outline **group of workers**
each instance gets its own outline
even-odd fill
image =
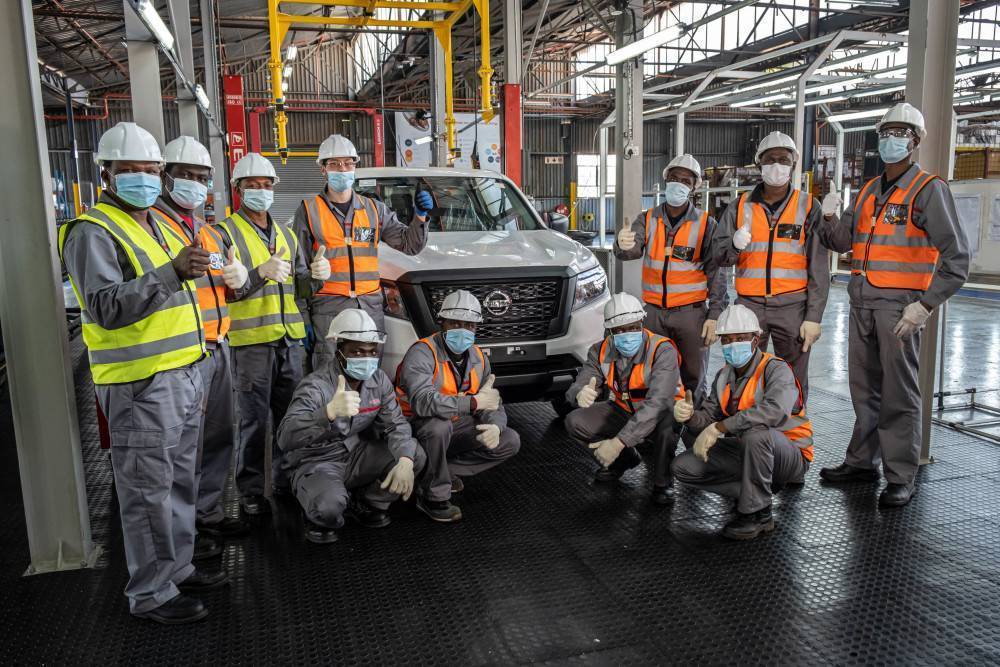
[[[448,294],[438,311],[439,331],[413,344],[391,379],[379,366],[385,332],[377,253],[381,241],[409,255],[425,248],[432,195],[419,191],[408,226],[381,202],[353,192],[357,150],[347,138],[335,134],[320,144],[317,163],[327,182],[319,194],[302,202],[291,225],[278,224],[268,212],[279,180],[269,160],[252,152],[236,163],[231,180],[241,204],[234,214],[211,226],[198,215],[214,172],[207,149],[184,135],[160,150],[153,136],[133,123],[120,123],[101,136],[96,156],[105,188],[95,206],[59,230],[59,250],[82,309],[82,328],[100,408],[108,422],[129,577],[125,592],[133,615],[166,624],[195,622],[209,613],[196,594],[227,584],[227,575],[192,565],[221,554],[223,541],[251,531],[246,517],[270,512],[269,494],[293,495],[302,509],[305,539],[318,544],[334,543],[346,517],[370,529],[388,526],[390,503],[416,495],[416,507],[436,522],[457,522],[463,513],[451,500],[469,478],[517,454],[521,439],[508,422],[487,356],[475,343],[482,305],[464,289]],[[946,182],[923,172],[909,157],[926,132],[920,112],[905,103],[890,110],[877,126],[886,173],[868,183],[838,221],[839,199],[831,192],[820,205],[790,180],[799,152],[790,137],[768,134],[756,154],[764,182],[731,204],[719,223],[690,202],[702,170],[692,155],[679,155],[665,168],[666,200],[618,232],[614,250],[619,259],[642,259],[642,298],[615,293],[605,307],[605,336],[594,344],[566,398],[574,408],[565,419],[566,432],[588,447],[600,464],[596,481],[615,481],[642,460],[636,448],[650,442],[654,451],[653,502],[669,504],[674,480],[733,498],[735,516],[722,533],[744,540],[773,529],[771,495],[783,485],[801,483],[812,459],[812,429],[806,413],[809,350],[819,338],[830,282],[827,250],[854,251],[851,285],[850,377],[857,422],[844,464],[819,473],[830,483],[877,479],[879,460],[889,484],[879,499],[884,506],[905,505],[915,491],[920,435],[917,371],[920,331],[931,311],[960,287],[968,273],[968,250]],[[242,516],[226,517],[222,507],[223,489],[234,462]],[[706,375],[708,350],[720,339],[725,364],[709,385]],[[729,306],[723,267],[735,266],[736,304]]]

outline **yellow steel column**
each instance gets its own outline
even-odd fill
[[[434,33],[440,44],[444,53],[445,73],[445,123],[448,149],[450,154],[454,155],[457,145],[455,130],[456,121],[454,114],[452,47],[451,22],[445,22],[434,28]]]
[[[474,5],[480,16],[481,26],[480,34],[481,40],[481,66],[478,71],[481,81],[481,107],[480,111],[483,121],[487,123],[493,119],[494,113],[492,102],[492,92],[491,79],[494,71],[491,66],[490,45],[490,29],[489,0],[474,0]]]
[[[268,12],[270,47],[270,57],[268,64],[271,77],[271,86],[273,102],[275,110],[275,139],[282,164],[286,164],[288,151],[287,140],[287,116],[284,109],[285,104],[282,81],[282,67],[281,46],[288,29],[288,24],[278,17],[278,5],[280,0],[268,0]]]

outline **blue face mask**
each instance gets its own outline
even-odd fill
[[[613,339],[616,350],[625,357],[631,357],[635,355],[641,346],[642,340],[642,331],[636,331],[634,332],[629,332],[614,334]]]
[[[331,172],[327,171],[327,178],[328,184],[333,192],[341,193],[351,189],[355,181],[355,172]]]
[[[878,149],[882,161],[887,164],[892,164],[900,162],[906,158],[912,151],[910,145],[911,139],[906,137],[891,137],[880,137]]]
[[[379,365],[379,359],[376,357],[367,357],[353,358],[346,359],[345,372],[354,379],[363,381],[369,379],[375,372]]]
[[[161,181],[158,176],[146,173],[123,173],[114,175],[115,194],[123,201],[139,209],[148,208],[154,204],[161,192]]]
[[[258,212],[264,212],[270,209],[273,202],[273,191],[262,189],[248,189],[243,191],[242,199],[243,203],[249,208]]]
[[[736,368],[740,368],[746,365],[753,357],[754,350],[752,341],[738,341],[731,343],[722,345],[722,350],[724,359],[727,363]]]
[[[207,200],[208,187],[196,181],[186,179],[174,178],[173,181],[173,187],[169,189],[170,196],[173,201],[180,206],[190,210],[199,207]]]
[[[462,328],[458,329],[452,329],[445,332],[445,340],[448,347],[453,353],[461,355],[465,353],[473,344],[475,340],[475,333],[467,329]]]
[[[667,182],[665,188],[665,198],[668,205],[678,207],[686,203],[690,195],[690,188],[682,183],[676,182]]]

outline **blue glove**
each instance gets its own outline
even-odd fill
[[[415,199],[415,213],[417,217],[426,218],[430,210],[434,208],[434,202],[429,192],[424,190],[417,193]]]
[[[315,344],[316,340],[315,335],[315,331],[312,324],[305,325],[306,337],[304,345],[307,353],[311,353]]]

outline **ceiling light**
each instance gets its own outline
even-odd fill
[[[668,28],[621,47],[607,54],[605,62],[609,65],[617,65],[625,61],[636,57],[650,50],[658,47],[678,37],[680,31],[675,25]]]
[[[774,101],[788,99],[788,94],[784,93],[779,93],[753,99],[730,103],[729,106],[733,108],[737,108]]]
[[[195,87],[194,93],[197,100],[204,110],[208,110],[210,106],[210,102],[208,97],[204,90],[200,84],[196,84]]]
[[[287,64],[284,69],[282,75],[284,79],[289,79],[291,76],[293,71],[293,67],[291,64]]]
[[[872,117],[881,116],[888,112],[889,107],[850,112],[832,115],[827,116],[827,120],[841,122]]]
[[[812,106],[825,103],[843,101],[848,99],[849,95],[835,95],[831,96],[823,97],[805,101],[803,106]],[[789,104],[785,104],[780,107],[783,109],[794,109],[796,105],[794,102]]]
[[[157,12],[152,0],[140,0],[136,6],[136,11],[146,27],[165,50],[171,50],[175,41],[174,37]]]
[[[855,98],[876,95],[886,94],[901,91],[906,89],[906,83],[894,86],[886,87],[875,87],[868,89],[860,89],[856,92],[850,95],[851,98]]]
[[[755,84],[744,86],[739,86],[737,90],[743,92],[768,87],[781,83],[783,83],[798,79],[802,73],[795,73],[767,81]],[[762,76],[767,74],[765,73],[761,73]]]
[[[296,45],[288,45],[286,52],[286,61],[292,61],[296,59],[298,49]]]

